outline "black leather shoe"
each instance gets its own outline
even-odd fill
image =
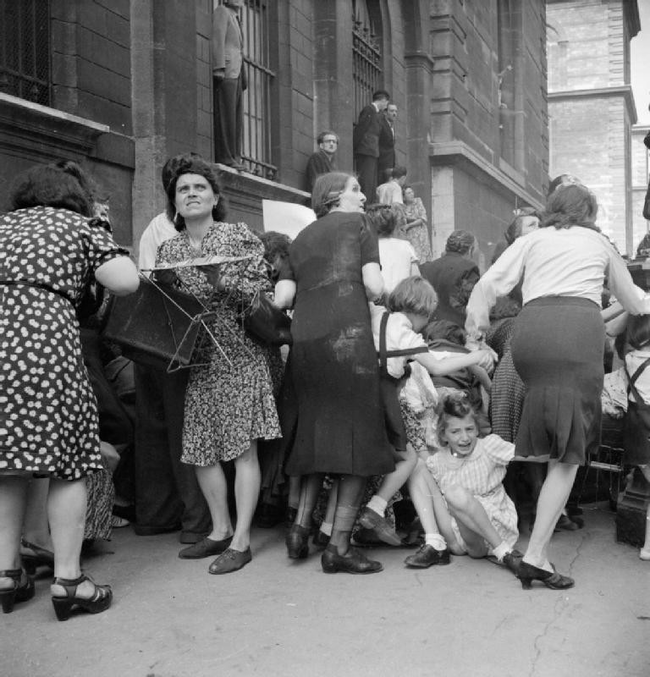
[[[404,561],[407,566],[413,568],[427,568],[434,565],[446,565],[450,564],[450,551],[447,549],[441,551],[428,544],[423,544],[416,553],[407,557]]]
[[[330,545],[326,548],[321,557],[322,570],[326,573],[331,573],[344,572],[354,574],[369,574],[381,572],[383,568],[382,564],[377,561],[369,560],[365,555],[355,548],[350,547],[348,551],[345,555],[339,555],[335,547]]]
[[[555,566],[551,564],[553,571],[551,572],[536,567],[522,560],[519,565],[517,576],[521,582],[523,590],[531,589],[532,580],[537,580],[541,582],[550,589],[559,590],[563,590],[573,587],[575,583],[573,578],[559,574],[556,570]]]
[[[402,545],[401,540],[392,527],[386,518],[381,516],[373,510],[366,507],[364,507],[359,516],[359,524],[366,529],[372,529],[380,540],[384,543],[398,547]]]
[[[211,563],[208,570],[210,574],[224,574],[233,572],[242,568],[252,560],[252,556],[250,547],[243,551],[234,550],[229,547]]]
[[[292,559],[303,559],[307,558],[309,551],[308,538],[309,540],[309,528],[293,524],[285,539],[288,557]]]
[[[198,559],[221,554],[228,548],[232,540],[232,536],[218,541],[216,541],[207,537],[195,544],[181,550],[178,555],[180,559]]]
[[[179,542],[182,544],[194,544],[199,542],[206,538],[208,533],[211,531],[206,531],[201,533],[197,532],[185,531],[181,531],[179,537]]]
[[[512,550],[512,551],[503,556],[503,565],[507,567],[516,577],[519,572],[519,568],[523,558],[523,554],[517,550]]]
[[[312,541],[315,546],[321,549],[325,548],[329,543],[331,537],[319,529],[314,535]]]

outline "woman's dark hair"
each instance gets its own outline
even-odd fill
[[[583,226],[597,231],[601,230],[595,224],[598,208],[598,204],[596,199],[589,189],[580,184],[560,184],[548,198],[546,209],[539,227],[569,228],[573,226]]]
[[[387,204],[377,203],[366,207],[366,215],[369,221],[377,232],[378,237],[387,238],[393,234],[398,223],[398,219],[400,215],[397,210],[394,209],[392,204]]]
[[[266,231],[258,235],[264,246],[264,258],[269,267],[269,276],[273,282],[277,281],[283,263],[288,259],[290,246],[292,241],[290,237],[285,234],[274,231]]]
[[[174,166],[168,168],[168,175],[169,179],[164,189],[167,195],[167,214],[179,233],[186,229],[184,218],[177,213],[175,202],[175,194],[177,182],[182,175],[189,174],[200,175],[208,181],[215,195],[220,198],[212,210],[213,221],[223,221],[227,213],[227,209],[215,171],[212,165],[199,156],[188,154],[178,159]]]
[[[65,165],[70,165],[65,169],[57,165],[57,163],[32,167],[20,175],[15,182],[10,198],[10,210],[15,210],[40,206],[46,206],[63,209],[67,209],[90,218],[93,214],[93,196],[89,187],[95,184],[85,174],[79,165],[65,161]],[[70,166],[75,166],[72,172]]]
[[[329,213],[333,207],[337,206],[340,200],[340,196],[344,191],[347,184],[350,179],[354,178],[353,175],[341,172],[330,172],[317,177],[312,190],[312,208],[319,218]]]
[[[512,244],[517,238],[521,236],[524,220],[525,218],[532,217],[540,218],[539,212],[533,208],[525,208],[518,210],[517,214],[506,230],[504,236],[507,243]]]
[[[437,432],[439,444],[444,447],[448,444],[444,436],[444,434],[448,426],[448,419],[451,417],[462,419],[469,415],[473,417],[478,430],[480,421],[479,413],[471,404],[468,394],[462,390],[457,392],[450,392],[442,396],[437,407],[437,413],[439,417]]]
[[[650,315],[630,315],[627,324],[626,333],[627,341],[633,349],[640,349],[650,343]]]

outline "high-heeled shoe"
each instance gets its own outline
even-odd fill
[[[48,550],[21,538],[21,549],[32,551],[30,552],[21,552],[20,555],[24,568],[28,574],[33,575],[36,571],[37,567],[46,566],[52,569],[54,568],[54,553]]]
[[[300,525],[295,524],[291,526],[285,540],[288,557],[292,559],[304,559],[308,557],[309,551],[309,547],[308,540],[310,531],[309,529]]]
[[[23,602],[32,598],[35,593],[35,589],[33,579],[25,573],[24,569],[20,569],[4,570],[0,571],[0,578],[4,577],[12,579],[15,584],[10,588],[0,590],[0,602],[2,607],[3,613],[11,613],[16,602]]]
[[[52,596],[52,601],[58,621],[64,621],[68,620],[72,612],[73,608],[77,607],[89,613],[95,614],[100,613],[106,610],[110,607],[112,600],[112,591],[110,585],[96,585],[92,579],[84,574],[75,579],[54,578],[53,585],[59,585],[65,589],[66,596]],[[86,581],[90,581],[95,587],[95,594],[90,598],[85,598],[78,595],[77,592],[78,586]]]
[[[377,573],[383,570],[383,566],[380,562],[368,559],[365,555],[356,548],[350,547],[345,555],[340,555],[334,546],[329,545],[324,551],[321,557],[321,564],[324,573],[331,573],[344,572],[354,574],[368,574]]]
[[[575,583],[574,579],[560,574],[556,571],[555,566],[551,564],[553,571],[551,572],[536,567],[522,560],[519,564],[516,574],[517,578],[521,581],[522,588],[526,590],[531,589],[532,580],[538,580],[550,589],[559,590],[567,589],[573,587]]]

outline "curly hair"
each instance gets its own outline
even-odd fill
[[[366,207],[366,215],[369,221],[377,232],[378,237],[382,238],[386,238],[390,237],[403,219],[403,213],[396,204],[375,203]]]
[[[449,392],[442,396],[437,406],[436,411],[439,417],[437,432],[438,439],[440,446],[444,447],[448,444],[444,436],[449,423],[449,418],[464,418],[467,416],[472,416],[478,429],[480,423],[478,410],[471,404],[469,396],[465,391],[457,391],[455,392]]]
[[[10,207],[12,211],[25,208],[31,208],[37,206],[47,206],[62,209],[67,209],[90,218],[93,214],[93,202],[94,198],[91,187],[91,181],[78,164],[67,161],[60,161],[65,168],[57,163],[34,166],[18,176],[10,196]]]
[[[186,154],[182,156],[176,156],[177,162],[168,168],[168,183],[164,186],[167,197],[167,214],[178,232],[182,232],[186,227],[184,219],[181,215],[177,213],[175,202],[176,185],[181,175],[192,174],[200,175],[208,181],[215,195],[220,198],[212,210],[213,221],[223,221],[227,213],[227,208],[225,200],[222,195],[216,172],[212,165],[199,156],[191,154]]]
[[[454,230],[447,240],[445,248],[446,252],[452,252],[464,255],[468,253],[476,243],[476,238],[472,233],[461,230]]]
[[[438,297],[432,285],[426,280],[420,276],[411,276],[399,282],[389,296],[387,302],[387,308],[392,312],[410,313],[416,315],[428,318],[432,316],[436,309],[438,304]]]

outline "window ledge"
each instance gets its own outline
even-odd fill
[[[100,135],[110,132],[110,127],[87,119],[6,94],[0,92],[0,144],[5,146],[9,145],[25,149],[39,149],[42,156],[44,150],[54,157],[60,157],[62,153],[88,155],[95,145],[97,139]]]

